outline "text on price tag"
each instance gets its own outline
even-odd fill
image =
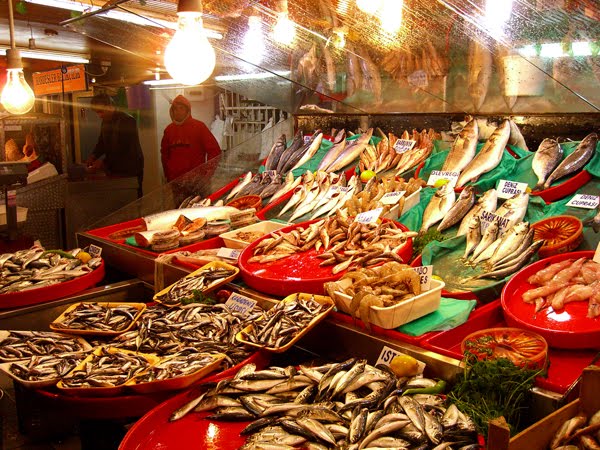
[[[366,224],[368,224],[376,222],[381,214],[383,210],[383,208],[382,207],[372,210],[361,213],[357,215],[355,221],[359,223]]]
[[[405,191],[396,191],[394,192],[389,192],[382,196],[380,200],[380,203],[384,205],[394,205],[405,195]]]
[[[584,194],[577,194],[565,205],[567,206],[588,209],[595,209],[600,203],[600,198],[599,196]]]
[[[384,346],[375,365],[382,364],[386,366],[389,366],[394,357],[402,353],[398,351],[386,346]]]
[[[233,311],[235,311],[245,315],[252,310],[257,303],[256,301],[250,298],[237,293],[232,293],[228,299],[225,304],[228,307]]]
[[[415,140],[402,139],[398,139],[394,144],[394,148],[395,152],[400,154],[405,153],[411,150],[415,146],[416,142]]]
[[[481,225],[481,233],[483,234],[489,225],[490,225],[494,222],[498,222],[499,228],[498,235],[506,231],[510,224],[510,219],[505,217],[499,216],[493,213],[487,211],[483,211],[480,213]]]
[[[421,292],[430,290],[431,277],[433,273],[433,265],[429,265],[425,266],[414,267],[413,270],[420,276]]]
[[[234,260],[237,260],[241,252],[241,250],[228,248],[224,247],[222,247],[218,250],[217,254],[217,258],[218,257]]]
[[[448,182],[452,187],[456,186],[460,173],[461,172],[457,172],[443,171],[433,170],[430,175],[427,184],[433,187],[438,180],[448,180]]]
[[[526,192],[528,185],[527,183],[516,182],[507,180],[500,180],[498,186],[497,193],[498,191],[498,198],[507,199],[511,198],[520,193]]]
[[[93,244],[90,244],[89,247],[88,252],[92,258],[96,258],[101,256],[102,250],[102,248]]]
[[[428,86],[428,78],[427,73],[423,70],[418,70],[411,73],[407,78],[409,84],[414,87],[420,88],[424,88]]]

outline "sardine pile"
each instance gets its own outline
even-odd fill
[[[260,317],[262,310],[257,307],[245,316],[237,312],[231,310],[223,304],[212,305],[191,304],[180,307],[169,308],[159,305],[148,307],[133,329],[111,340],[110,345],[128,350],[156,354],[162,357],[172,355],[189,348],[195,348],[198,352],[211,354],[222,353],[227,356],[223,363],[226,368],[233,366],[247,358],[249,354],[247,348],[236,343],[235,336],[238,332],[250,323]]]
[[[0,342],[0,358],[4,361],[12,361],[29,358],[33,356],[39,356],[54,355],[64,353],[80,352],[89,350],[89,347],[84,346],[85,341],[69,336],[63,335],[58,333],[34,331],[7,331],[8,335]]]
[[[329,304],[322,304],[311,298],[307,299],[297,297],[295,300],[280,302],[270,309],[264,312],[260,318],[252,323],[253,325],[249,332],[243,332],[243,336],[246,341],[258,344],[262,344],[268,347],[276,348],[283,347],[289,342],[311,322],[316,317],[333,306]]]
[[[192,276],[188,276],[181,279],[170,287],[168,291],[162,294],[155,295],[155,299],[168,306],[174,306],[180,304],[183,300],[193,297],[193,291],[204,291],[209,289],[223,280],[235,274],[235,270],[231,270],[219,268],[210,267]]]
[[[48,356],[33,356],[28,360],[11,363],[8,369],[12,374],[25,381],[35,382],[48,380],[57,380],[63,377],[83,360],[87,356],[82,353],[64,353]]]
[[[84,367],[73,371],[63,378],[62,382],[65,387],[73,388],[90,387],[110,387],[121,386],[138,374],[150,367],[150,362],[144,356],[118,351],[110,351],[102,346],[99,355],[94,354],[90,361],[86,362]]]
[[[0,294],[25,291],[57,284],[66,281],[88,274],[101,264],[101,258],[92,258],[85,265],[74,256],[82,250],[76,249],[62,254],[45,251],[41,246],[34,246],[29,249],[0,255]]]
[[[600,264],[586,258],[581,258],[577,260],[568,259],[549,265],[528,278],[528,282],[538,287],[529,290],[523,293],[522,298],[524,302],[535,304],[535,313],[550,306],[556,311],[562,310],[565,304],[578,301],[588,301],[588,312],[587,317],[592,318],[600,316]]]
[[[325,260],[319,265],[324,266],[334,266],[331,273],[336,274],[352,267],[371,266],[384,262],[393,260],[403,263],[402,258],[397,253],[409,238],[416,236],[414,232],[405,232],[397,227],[393,220],[380,223],[362,224],[349,218],[338,210],[335,217],[328,218],[311,224],[303,229],[299,228],[288,232],[273,232],[270,238],[263,239],[254,249],[254,256],[248,259],[249,263],[266,263],[285,258],[295,253],[308,251],[314,248],[317,252],[322,249],[326,251],[318,254],[319,258]]]
[[[361,360],[351,359],[341,363],[334,363],[316,367],[273,367],[257,372],[252,365],[245,366],[234,378],[220,381],[215,388],[205,392],[173,413],[170,420],[177,420],[193,410],[197,412],[210,411],[209,420],[252,421],[241,433],[248,436],[244,449],[262,448],[268,445],[285,445],[289,448],[349,448],[354,449],[383,448],[430,449],[447,442],[457,449],[476,449],[477,436],[474,423],[453,405],[446,408],[441,397],[427,394],[401,395],[408,389],[434,386],[436,381],[423,378],[398,378],[384,366],[374,367]]]
[[[589,420],[585,414],[581,413],[574,417],[564,422],[555,434],[548,448],[550,450],[570,450],[587,449],[592,450],[600,448],[600,409],[593,414]]]
[[[123,304],[115,307],[100,303],[81,303],[74,309],[65,314],[64,318],[59,322],[53,322],[53,326],[58,328],[82,330],[111,331],[122,331],[128,328],[135,319],[138,309],[134,307]]]
[[[135,378],[137,384],[163,380],[190,375],[202,369],[218,360],[219,355],[202,353],[193,348],[189,348],[176,353],[166,358]]]

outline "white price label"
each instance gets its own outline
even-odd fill
[[[432,264],[427,266],[420,266],[412,269],[420,276],[421,292],[430,290],[431,277],[433,273],[433,268]]]
[[[483,211],[480,213],[481,225],[481,233],[483,234],[489,225],[494,222],[498,222],[499,227],[498,236],[503,233],[508,229],[511,224],[510,218],[503,217],[487,211]]]
[[[386,346],[384,346],[375,365],[382,364],[386,366],[389,366],[394,357],[402,353],[398,351]]]
[[[506,180],[500,180],[498,186],[497,190],[498,194],[498,198],[507,199],[511,198],[520,193],[525,193],[529,185],[526,183],[517,182]]]
[[[438,180],[447,180],[452,187],[456,186],[460,173],[461,172],[457,172],[443,171],[433,170],[430,175],[427,184],[433,187]]]
[[[218,257],[234,260],[237,260],[241,252],[241,250],[228,248],[224,247],[222,247],[218,250],[217,254],[217,258]]]
[[[313,136],[304,136],[303,138],[304,144],[308,144],[311,141],[312,137]]]
[[[394,205],[405,195],[405,191],[393,191],[395,192],[391,192],[387,193],[381,197],[380,202],[381,204],[386,205]]]
[[[373,223],[377,221],[383,210],[383,208],[382,207],[372,210],[361,213],[357,215],[355,221],[359,223],[366,224]]]
[[[428,86],[428,78],[427,73],[423,70],[418,70],[411,73],[407,78],[409,84],[414,87],[420,88],[424,88]]]
[[[233,311],[235,311],[245,315],[255,307],[257,303],[257,301],[250,298],[237,293],[232,293],[226,302],[225,305]]]
[[[565,205],[572,207],[588,209],[595,209],[600,203],[600,198],[599,196],[584,194],[577,194]]]
[[[265,171],[264,174],[265,176],[274,177],[277,173],[277,171],[275,170],[267,170],[269,171]]]
[[[394,147],[395,152],[401,154],[410,151],[415,146],[416,142],[415,140],[402,139],[398,139],[395,143],[393,149]]]
[[[326,195],[326,199],[329,200],[333,198],[337,193],[345,193],[349,191],[350,191],[351,187],[345,187],[339,186],[335,185],[337,186],[331,186],[328,191]]]
[[[93,244],[90,244],[89,247],[88,252],[92,258],[100,257],[102,252],[102,248]]]

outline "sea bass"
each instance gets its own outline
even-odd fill
[[[474,187],[468,186],[464,188],[459,197],[447,213],[439,225],[437,229],[441,232],[451,227],[460,221],[468,212],[473,206],[475,202],[475,192]]]
[[[481,175],[490,171],[497,167],[501,160],[502,156],[510,135],[510,121],[504,120],[502,124],[497,128],[485,144],[481,150],[466,167],[459,177],[456,187],[463,187],[467,182],[476,181]]]
[[[319,149],[323,138],[323,133],[319,132],[314,138],[303,155],[297,163],[289,170],[293,170],[301,166],[314,156]]]
[[[547,178],[557,166],[560,162],[563,156],[563,150],[557,140],[546,138],[541,143],[532,160],[532,169],[538,179],[538,182],[534,188],[534,190],[539,190],[543,188]]]
[[[544,185],[545,189],[549,188],[554,181],[578,171],[586,165],[593,156],[597,146],[598,138],[597,133],[591,133],[582,140],[574,152],[565,158],[551,174],[546,181]]]
[[[347,144],[346,137],[346,133],[343,128],[335,137],[334,144],[321,161],[318,167],[318,170],[326,170],[329,165],[331,165],[344,150]]]
[[[368,143],[372,136],[373,129],[369,127],[369,130],[353,141],[349,143],[342,153],[338,157],[326,170],[329,172],[339,171],[357,159]]]
[[[181,215],[183,215],[192,221],[199,218],[204,218],[208,221],[213,221],[217,220],[228,219],[230,214],[238,211],[238,209],[227,206],[211,207],[189,208],[170,210],[143,217],[147,231],[156,230],[165,230],[170,229]]]
[[[479,199],[475,205],[465,216],[462,220],[461,224],[457,233],[457,237],[466,234],[468,229],[471,218],[475,216],[479,216],[483,211],[491,212],[495,212],[497,207],[497,191],[494,189],[490,189],[483,194]]]
[[[452,206],[456,197],[453,187],[449,184],[445,184],[437,190],[433,197],[432,197],[423,214],[423,222],[419,232],[424,233],[432,226],[443,219]]]
[[[471,119],[457,136],[447,157],[441,170],[443,171],[460,172],[469,164],[475,155],[478,139],[478,128],[476,119]]]
[[[252,179],[252,172],[247,172],[242,180],[238,182],[238,183],[231,191],[226,198],[226,200],[228,200],[233,197],[244,188],[245,188],[245,186],[249,184]]]

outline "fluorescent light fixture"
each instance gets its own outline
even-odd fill
[[[72,63],[87,64],[89,63],[89,59],[88,55],[80,55],[55,51],[48,51],[40,49],[35,50],[19,49],[22,58],[45,60],[67,62]],[[0,55],[4,56],[6,53],[7,47],[0,47]]]
[[[285,77],[290,75],[290,71],[277,71],[273,73],[256,73],[246,74],[228,75],[214,76],[215,81],[238,81],[251,80],[266,79],[275,77],[280,76]]]
[[[168,85],[177,86],[183,86],[182,84],[172,79],[155,79],[153,80],[147,80],[143,82],[144,85],[157,86],[164,86]]]
[[[521,56],[526,57],[536,57],[537,55],[537,51],[535,47],[535,46],[530,44],[525,46],[518,50],[518,52]]]
[[[553,57],[559,57],[566,56],[563,50],[563,47],[561,43],[546,43],[541,45],[540,56],[552,58]]]
[[[591,56],[592,54],[590,43],[586,41],[577,41],[579,42],[574,42],[572,43],[572,47],[573,55],[576,56]]]

